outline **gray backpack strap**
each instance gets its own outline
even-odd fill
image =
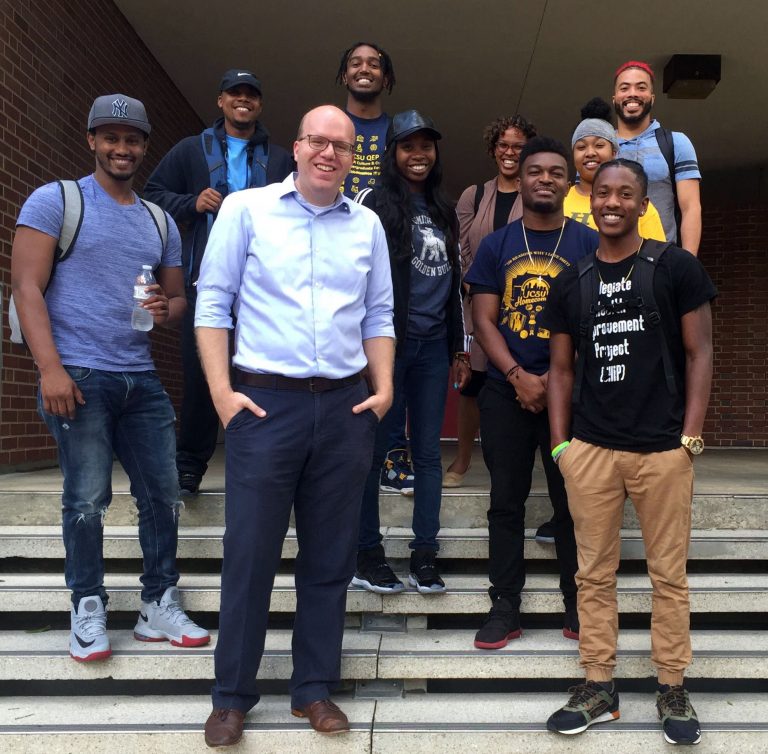
[[[149,212],[155,224],[161,239],[163,251],[166,250],[168,238],[168,225],[167,216],[164,210],[157,205],[144,199],[139,199]]]
[[[78,182],[73,180],[60,180],[58,183],[62,198],[63,205],[62,216],[62,225],[57,246],[55,251],[51,273],[52,276],[58,263],[69,255],[79,234],[82,224],[84,212],[84,202],[82,192]],[[16,306],[12,294],[9,300],[9,324],[11,332],[10,341],[17,344],[24,344],[24,338],[21,329]]]
[[[73,246],[81,229],[84,212],[84,206],[82,192],[78,182],[73,180],[60,180],[58,182],[62,197],[63,205],[63,220],[56,252],[56,262],[61,261],[67,257]]]

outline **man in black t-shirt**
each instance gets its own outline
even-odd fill
[[[578,548],[579,570],[577,574],[581,661],[587,681],[574,689],[569,702],[549,718],[547,729],[566,734],[579,733],[594,723],[619,718],[619,699],[613,683],[618,627],[616,576],[620,554],[620,534],[625,498],[630,495],[640,522],[652,588],[651,657],[658,674],[657,708],[667,742],[693,745],[700,740],[699,723],[683,684],[684,672],[691,660],[689,606],[686,565],[690,535],[694,456],[703,450],[701,434],[710,392],[712,357],[710,302],[717,292],[698,259],[680,248],[640,239],[636,223],[648,206],[646,174],[638,163],[621,159],[603,164],[594,178],[591,205],[601,240],[592,264],[564,273],[555,282],[542,319],[551,332],[551,357],[548,390],[552,452],[565,480]]]
[[[563,480],[551,457],[546,392],[549,363],[549,332],[539,320],[554,279],[596,248],[598,235],[586,226],[563,218],[563,202],[567,187],[567,153],[560,142],[536,136],[522,149],[519,160],[523,217],[484,238],[465,280],[470,286],[475,336],[489,360],[488,377],[478,397],[483,456],[491,477],[489,524],[489,573],[492,608],[473,641],[477,648],[498,649],[520,635],[520,594],[525,582],[524,541],[525,502],[529,494],[536,449],[540,450],[555,516],[555,543],[566,615],[563,634],[577,640],[579,628],[576,607],[576,547]]]

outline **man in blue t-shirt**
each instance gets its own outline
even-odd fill
[[[390,95],[395,84],[395,74],[392,61],[388,54],[375,43],[359,41],[348,48],[342,55],[336,79],[337,83],[346,87],[348,95],[345,110],[355,126],[356,140],[353,166],[343,185],[343,193],[352,199],[363,189],[373,187],[380,172],[380,163],[386,143],[386,133],[391,118],[383,111],[382,96],[385,89]]]
[[[374,187],[380,172],[390,118],[383,110],[382,99],[384,90],[391,94],[395,81],[395,73],[391,57],[377,43],[358,41],[343,52],[335,81],[347,89],[346,113],[354,124],[356,135],[354,159],[352,167],[342,187],[343,193],[351,199],[361,202],[368,190]],[[405,401],[398,398],[391,409],[392,431],[384,464],[381,469],[380,490],[409,496],[414,495],[415,477],[407,448]]]
[[[499,649],[520,635],[520,595],[525,582],[524,541],[525,502],[529,494],[536,447],[541,455],[554,514],[556,551],[565,606],[564,636],[578,640],[579,625],[576,603],[576,544],[563,480],[551,457],[546,392],[549,364],[549,332],[539,322],[553,279],[596,248],[598,235],[586,226],[563,217],[563,201],[568,189],[568,154],[562,144],[546,137],[533,137],[523,149],[519,157],[523,217],[484,238],[465,280],[470,287],[475,336],[489,360],[488,377],[478,398],[483,456],[491,476],[489,522],[489,569],[491,609],[473,644],[482,649]]]
[[[60,466],[64,477],[62,508],[66,584],[72,591],[70,654],[77,661],[103,660],[112,654],[106,630],[107,593],[104,587],[103,524],[112,495],[113,454],[117,456],[129,477],[139,514],[139,540],[143,551],[142,602],[134,636],[141,641],[170,640],[175,646],[198,646],[210,642],[209,633],[192,622],[180,607],[176,558],[179,500],[175,463],[175,417],[173,407],[154,370],[148,334],[131,328],[134,287],[137,275],[148,264],[155,272],[157,283],[146,287],[149,296],[142,304],[158,326],[177,326],[185,312],[179,233],[169,217],[157,223],[152,211],[131,189],[146,152],[150,127],[142,102],[121,94],[97,97],[88,117],[88,142],[95,159],[95,173],[76,182],[83,202],[79,230],[67,257],[57,262],[56,252],[64,221],[64,185],[52,182],[36,190],[20,209],[12,252],[12,284],[21,327],[39,372],[38,408],[58,446]]]
[[[694,147],[686,135],[680,132],[665,131],[657,120],[651,118],[651,112],[655,99],[653,90],[654,76],[652,68],[642,61],[629,61],[619,66],[614,79],[614,91],[612,99],[618,119],[617,133],[619,142],[618,156],[638,162],[643,166],[649,181],[648,194],[651,202],[659,211],[666,238],[696,255],[700,244],[702,227],[700,196],[700,174]],[[674,175],[670,176],[670,168],[659,144],[658,134],[667,135],[671,138],[674,161]]]
[[[187,302],[187,311],[182,323],[181,340],[183,375],[183,391],[177,453],[179,484],[183,495],[196,495],[217,443],[219,422],[198,357],[194,334],[197,280],[208,237],[224,197],[237,191],[280,182],[293,171],[294,163],[287,151],[271,142],[269,133],[259,119],[263,107],[262,84],[250,70],[230,69],[222,75],[217,102],[222,114],[204,133],[184,138],[165,155],[148,179],[144,196],[169,212],[182,229],[182,254]]]

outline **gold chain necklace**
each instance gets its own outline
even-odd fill
[[[559,237],[554,249],[551,254],[547,264],[543,271],[540,272],[537,278],[539,282],[542,282],[542,275],[546,274],[558,249],[563,236],[564,229],[566,222],[564,218]],[[531,266],[531,272],[534,272],[535,265],[529,246],[525,226],[522,222],[521,225],[526,249]]]
[[[635,264],[640,250],[643,244],[643,240],[641,240],[641,243],[637,250],[633,253],[634,259],[632,264],[628,273],[621,278],[620,284],[627,282],[630,278],[634,269]],[[597,266],[598,276],[601,283],[605,285],[605,281],[602,278],[599,266]],[[595,258],[599,261],[605,261],[603,260],[599,260],[599,257],[597,256],[599,249],[595,253]]]

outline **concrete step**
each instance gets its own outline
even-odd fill
[[[628,754],[651,754],[668,751],[657,719],[653,694],[622,694],[620,720],[596,726],[578,737],[561,736],[545,731],[546,718],[568,700],[565,688],[562,693],[478,694],[409,694],[405,698],[374,701],[335,698],[350,718],[351,733],[327,738],[313,732],[306,721],[291,716],[288,697],[266,695],[246,719],[243,743],[232,751],[256,751],[304,754],[342,752],[360,754],[423,754],[494,751],[503,754],[537,754],[556,753],[603,754],[608,750]],[[201,730],[210,711],[210,699],[200,696],[142,697],[37,697],[0,698],[0,746],[4,751],[47,754],[120,750],[120,754],[169,754],[207,752]],[[764,754],[768,749],[768,694],[700,694],[692,699],[702,724],[701,754]]]
[[[112,658],[103,662],[78,663],[69,657],[69,631],[58,630],[38,633],[19,631],[0,631],[3,648],[0,652],[0,680],[32,680],[41,681],[64,680],[92,680],[110,678],[118,680],[205,679],[214,677],[213,653],[216,645],[217,632],[212,632],[211,644],[197,648],[177,648],[166,642],[142,642],[135,640],[131,630],[109,630]],[[357,680],[376,678],[380,634],[347,631],[344,636],[342,660],[342,678]],[[259,674],[262,680],[289,679],[292,672],[291,647],[291,630],[270,630],[267,634],[265,650]]]
[[[525,629],[523,637],[496,651],[478,650],[473,647],[474,630],[418,630],[405,633],[364,633],[349,630],[345,633],[342,658],[342,678],[348,680],[393,679],[435,679],[580,678],[578,643],[564,638],[558,629]],[[213,632],[210,646],[185,650],[166,643],[145,643],[134,640],[131,630],[110,630],[112,657],[106,662],[76,663],[68,655],[69,631],[33,632],[1,631],[0,681],[79,681],[111,678],[117,680],[200,679],[213,678],[213,654],[218,634]],[[768,633],[755,631],[693,631],[691,635],[694,658],[686,676],[697,679],[759,679],[768,677]],[[648,630],[625,630],[620,633],[616,678],[647,678],[656,675],[650,659],[650,636]],[[267,635],[265,652],[258,678],[289,680],[292,672],[290,630],[270,630]]]
[[[417,615],[432,614],[484,614],[489,608],[487,577],[446,574],[445,579],[449,590],[444,594],[424,595],[410,589],[395,595],[374,594],[357,587],[350,587],[347,602],[347,613],[375,613]],[[693,574],[689,577],[691,608],[693,613],[724,612],[768,612],[768,574],[723,573],[719,574]],[[69,612],[70,594],[60,574],[0,574],[0,612]],[[218,612],[220,601],[220,575],[191,574],[182,577],[179,584],[186,609],[193,611]],[[529,613],[560,613],[563,608],[556,577],[550,574],[535,574],[528,577],[523,595],[522,610]],[[619,575],[618,584],[618,604],[621,613],[649,613],[651,605],[650,581],[646,575]],[[137,575],[107,574],[105,584],[110,596],[110,611],[131,611],[139,609],[140,589]],[[270,607],[271,612],[290,613],[295,612],[295,589],[292,575],[281,574],[276,577]]]
[[[579,665],[578,642],[564,638],[560,630],[544,629],[524,629],[523,636],[499,650],[478,650],[473,647],[475,631],[453,630],[433,630],[409,631],[407,635],[383,634],[379,651],[378,677],[394,679],[407,678],[439,679],[452,678],[472,679],[485,678],[577,678],[583,675]],[[768,633],[757,631],[692,631],[691,636],[694,658],[686,674],[690,678],[740,678],[759,679],[768,677]],[[622,630],[619,637],[616,678],[641,678],[656,677],[651,660],[650,632],[645,630]]]
[[[768,493],[733,494],[724,487],[722,491],[695,494],[692,512],[692,525],[694,529],[768,529]],[[6,525],[60,525],[60,491],[6,490],[0,491],[0,509],[9,512]],[[482,528],[487,526],[487,514],[489,496],[487,488],[467,488],[456,492],[443,491],[440,523],[447,528]],[[181,525],[211,527],[224,525],[224,492],[206,492],[185,500],[185,508],[181,514]],[[383,492],[380,499],[381,521],[383,526],[409,527],[412,519],[413,498]],[[110,526],[137,525],[137,514],[133,499],[128,492],[115,492],[106,519]],[[526,526],[534,529],[552,516],[551,504],[545,492],[535,491],[529,496],[526,506]],[[639,525],[631,503],[626,502],[623,529],[638,529]]]
[[[713,560],[768,560],[768,530],[694,530],[691,538],[690,559]],[[64,553],[60,526],[0,526],[0,557],[47,559],[63,559]],[[457,559],[488,560],[488,528],[462,529],[443,528],[439,535],[442,558]],[[221,559],[224,527],[181,527],[179,531],[178,557],[188,559]],[[104,531],[104,558],[123,559],[140,558],[137,528],[129,526],[107,526]],[[383,529],[386,553],[392,558],[408,558],[410,554],[408,543],[413,537],[411,530],[398,527],[387,527]],[[636,530],[623,530],[622,535],[622,560],[637,560],[645,557],[641,533]],[[526,532],[525,555],[527,559],[554,560],[555,546],[535,542],[535,528]],[[286,560],[295,558],[298,548],[294,529],[290,529],[283,548],[283,556]]]

